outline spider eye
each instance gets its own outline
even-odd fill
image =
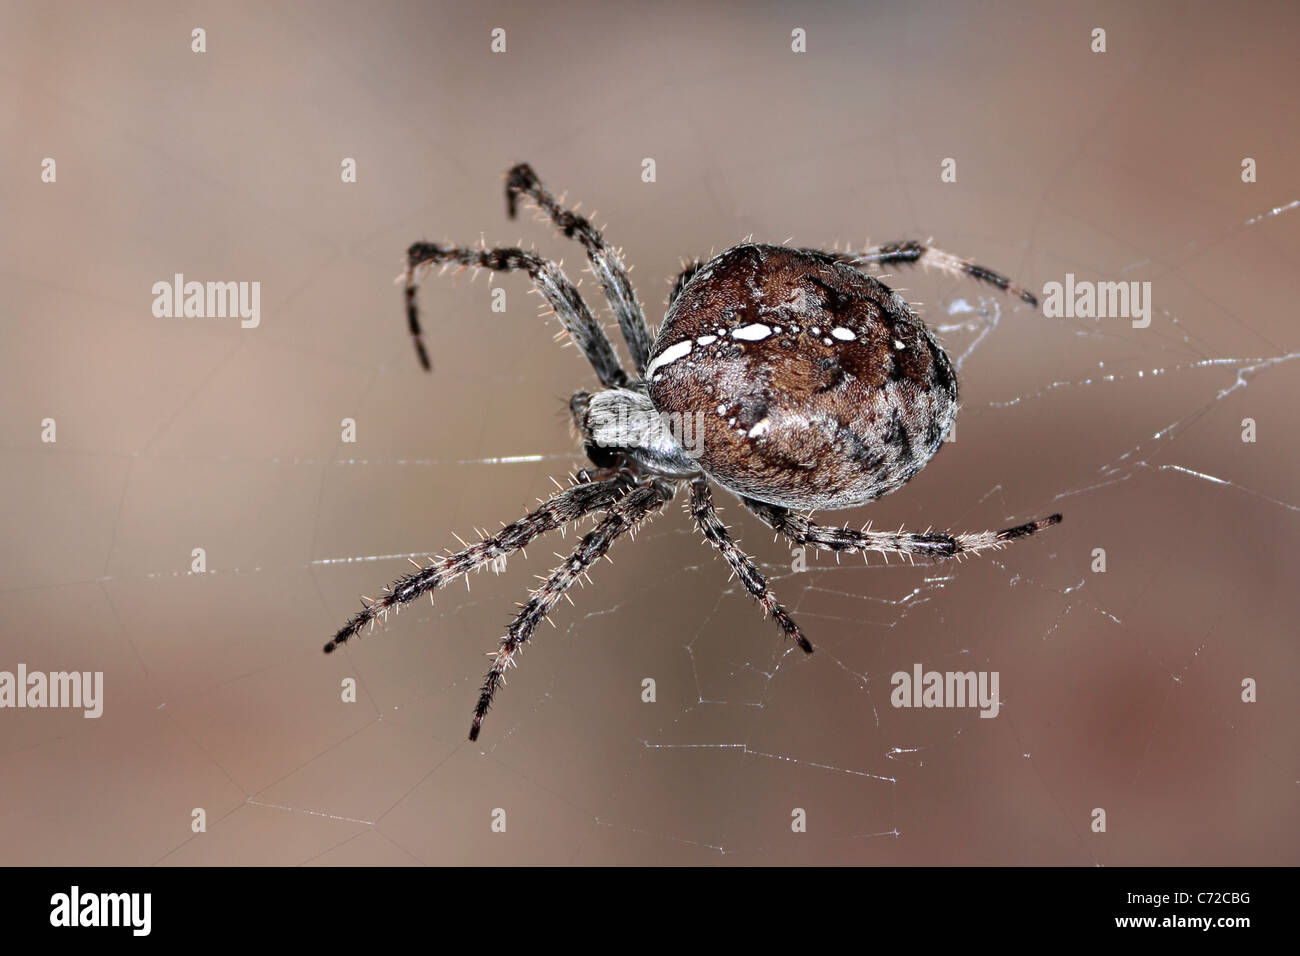
[[[589,442],[584,447],[586,455],[597,468],[607,468],[612,467],[617,463],[619,455],[616,450]]]

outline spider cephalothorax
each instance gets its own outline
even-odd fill
[[[447,264],[527,273],[592,366],[604,389],[576,392],[569,405],[592,465],[540,508],[477,543],[439,558],[398,580],[348,621],[324,648],[328,652],[401,605],[521,549],[539,535],[599,512],[603,517],[532,595],[502,638],[475,709],[469,737],[474,740],[507,667],[559,599],[624,534],[633,530],[687,484],[695,523],[752,595],[804,651],[813,648],[768,587],[757,565],[737,547],[713,506],[710,480],[735,494],[753,514],[795,543],[837,552],[873,551],[945,559],[1001,545],[1058,523],[1060,514],[995,532],[912,534],[822,526],[792,511],[860,506],[902,486],[930,460],[953,424],[957,399],[956,372],[938,342],[902,297],[860,269],[870,265],[926,263],[988,283],[1036,305],[1034,297],[997,273],[916,241],[881,245],[853,254],[746,243],[684,269],[673,285],[664,326],[653,340],[622,262],[589,221],[560,205],[525,164],[507,174],[507,210],[513,218],[520,195],[528,198],[566,234],[582,243],[628,346],[634,372],[629,376],[584,300],[557,264],[518,248],[474,249],[417,242],[408,251],[406,298],[409,324],[421,363],[429,369],[416,306],[417,276],[424,267]]]

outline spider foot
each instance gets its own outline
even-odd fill
[[[1000,531],[997,536],[1000,541],[1008,541],[1034,534],[1049,527],[1059,524],[1062,520],[1062,515],[1058,513],[1050,516]]]

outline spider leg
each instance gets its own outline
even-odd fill
[[[514,661],[514,656],[531,636],[537,625],[546,618],[557,602],[588,568],[605,555],[616,539],[629,532],[672,497],[674,487],[667,482],[655,481],[635,488],[612,505],[597,526],[583,537],[567,560],[553,571],[522,607],[494,655],[494,662],[483,683],[469,733],[470,741],[478,738],[482,721],[491,705],[505,671]]]
[[[933,265],[948,273],[959,276],[966,276],[991,285],[1018,298],[1032,306],[1038,306],[1038,300],[1034,295],[999,273],[960,257],[938,249],[926,242],[908,240],[874,246],[859,252],[827,253],[840,261],[857,268],[873,265],[912,264]]]
[[[527,516],[504,527],[497,533],[461,551],[443,557],[413,573],[404,576],[391,585],[384,596],[365,606],[350,619],[323,648],[327,654],[379,618],[385,618],[389,609],[407,603],[476,569],[522,549],[538,535],[557,529],[590,513],[614,505],[630,488],[630,479],[621,475],[577,484],[555,495]]]
[[[799,544],[807,544],[819,549],[843,553],[870,551],[915,555],[932,558],[947,558],[976,553],[985,549],[1002,547],[1011,541],[1035,534],[1060,522],[1063,516],[1057,514],[998,531],[967,532],[958,534],[863,531],[820,525],[783,507],[741,498],[746,507],[773,529]]]
[[[409,326],[421,364],[427,371],[431,366],[422,340],[417,305],[417,271],[423,266],[452,263],[503,272],[524,271],[554,310],[564,327],[589,361],[601,382],[607,387],[619,387],[627,383],[627,377],[605,332],[597,322],[580,294],[558,265],[533,253],[516,248],[474,249],[444,246],[418,241],[408,249],[408,264],[405,273],[405,296]]]
[[[602,287],[627,343],[633,362],[635,372],[639,375],[644,372],[652,344],[650,333],[626,270],[616,250],[609,246],[588,219],[560,205],[556,198],[544,187],[529,164],[518,164],[508,172],[506,184],[507,213],[510,219],[516,218],[518,198],[521,194],[530,198],[568,238],[576,238],[584,246],[590,264]]]
[[[767,586],[764,576],[749,556],[744,553],[733,539],[717,513],[707,480],[692,481],[690,508],[697,525],[706,538],[724,558],[749,592],[777,622],[788,637],[795,641],[804,652],[812,654],[813,648],[785,609]]]

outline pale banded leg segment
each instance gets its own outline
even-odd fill
[[[386,618],[388,611],[439,588],[480,567],[519,551],[539,535],[562,527],[591,513],[614,505],[630,488],[630,480],[622,475],[610,478],[577,484],[555,495],[527,516],[503,527],[500,531],[458,552],[437,559],[433,563],[399,579],[386,589],[383,596],[368,603],[348,621],[323,648],[329,653],[378,619]]]
[[[586,218],[560,205],[556,199],[543,185],[529,164],[518,164],[507,173],[506,194],[508,216],[513,219],[517,214],[517,201],[520,194],[529,197],[567,237],[577,239],[583,246],[593,270],[602,287],[629,349],[636,374],[641,375],[646,367],[652,342],[647,324],[626,270],[616,250],[606,243],[600,231]]]
[[[875,551],[885,554],[893,553],[941,559],[973,554],[986,549],[1003,547],[1012,541],[1035,534],[1060,522],[1062,516],[1058,514],[998,531],[964,532],[959,534],[890,532],[854,529],[820,525],[785,508],[749,499],[742,499],[746,507],[772,528],[796,543],[839,553]]]
[[[557,264],[524,250],[516,248],[475,249],[445,246],[418,241],[408,249],[408,264],[405,274],[405,294],[409,327],[422,365],[427,370],[430,364],[422,339],[417,302],[417,273],[422,267],[443,264],[456,264],[502,272],[523,271],[529,275],[537,289],[551,306],[567,332],[591,364],[601,382],[608,387],[619,387],[627,383],[628,377],[621,365],[606,334],[594,317],[578,291]]]
[[[691,512],[701,532],[727,562],[746,589],[775,620],[786,635],[807,653],[812,653],[813,647],[767,585],[764,576],[749,556],[744,553],[733,539],[717,513],[707,480],[696,480],[691,483]]]
[[[990,269],[934,247],[925,242],[909,240],[874,246],[859,252],[838,252],[828,253],[840,261],[858,268],[870,265],[887,266],[896,264],[929,265],[955,276],[965,276],[991,285],[1033,306],[1039,304],[1036,296],[1013,282],[1005,276]]]
[[[634,488],[612,505],[593,530],[584,535],[568,559],[553,571],[531,595],[509,627],[483,683],[469,733],[469,740],[477,740],[483,720],[492,704],[505,672],[524,643],[529,640],[538,624],[547,617],[558,601],[593,564],[605,556],[616,539],[630,532],[673,496],[673,485],[657,480]]]

